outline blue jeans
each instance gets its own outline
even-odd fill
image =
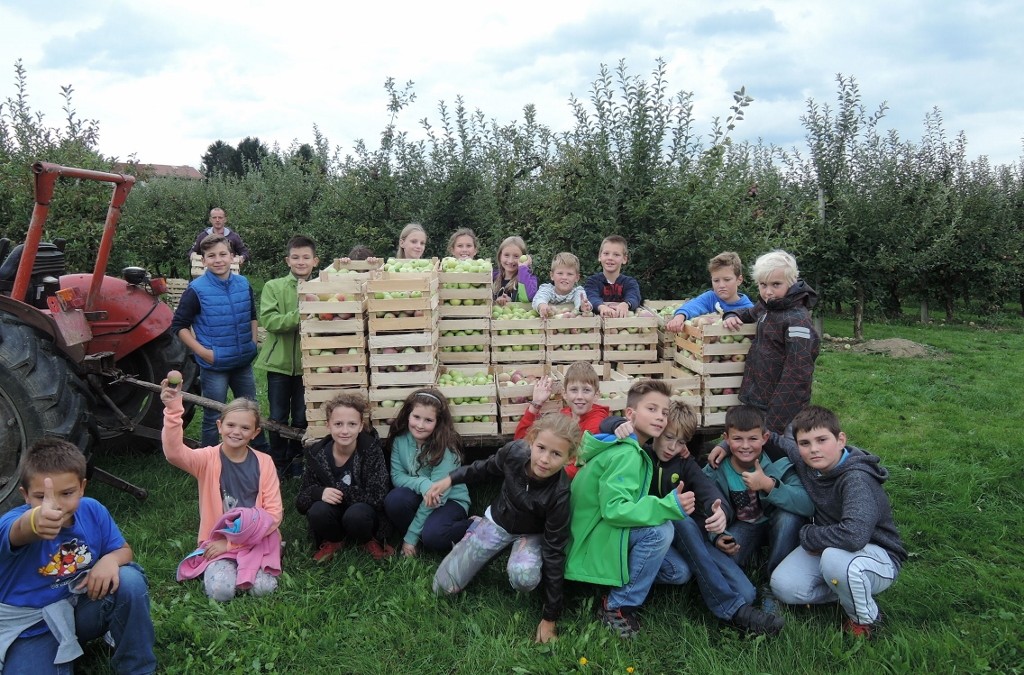
[[[98,600],[91,600],[84,594],[78,596],[75,611],[76,632],[80,644],[101,637],[109,630],[116,646],[110,659],[114,672],[126,674],[142,674],[155,672],[157,664],[153,649],[155,639],[150,610],[147,582],[141,567],[132,563],[120,568],[119,586],[116,592]],[[73,672],[73,663],[53,665],[58,646],[56,638],[48,631],[38,636],[17,639],[7,651],[4,675],[40,675],[48,673],[69,674]]]
[[[799,545],[799,530],[807,521],[805,517],[776,507],[767,521],[757,524],[736,521],[728,527],[728,532],[741,547],[734,559],[738,565],[745,568],[755,552],[767,543],[769,549],[765,572],[769,578],[781,561]]]
[[[454,545],[464,537],[470,524],[466,510],[459,504],[453,501],[448,501],[431,512],[424,523],[420,536],[420,541],[424,550],[445,553],[451,551]],[[423,497],[412,490],[404,487],[395,487],[385,496],[384,506],[386,515],[400,533],[404,536],[415,517],[419,507],[423,502]]]
[[[235,398],[247,398],[257,402],[254,374],[251,364],[228,371],[214,371],[207,368],[200,368],[200,379],[203,397],[226,404],[229,386]],[[213,446],[219,444],[219,435],[215,424],[221,413],[209,408],[203,408],[202,431],[202,446]],[[255,448],[264,452],[270,453],[269,445],[262,431],[250,444]]]
[[[656,581],[663,583],[681,584],[690,578],[690,571],[678,556],[667,556],[670,550],[674,534],[673,522],[669,521],[657,526],[631,528],[629,532],[628,547],[628,568],[629,580],[624,586],[611,590],[607,597],[607,609],[639,608],[645,600],[651,587]]]
[[[675,534],[673,550],[678,551],[692,571],[706,606],[720,620],[729,620],[742,605],[753,603],[756,596],[755,588],[735,561],[728,555],[718,549],[711,543],[698,523],[690,518],[674,522]]]
[[[307,426],[302,375],[292,376],[267,371],[269,418],[274,421],[297,428],[303,429]],[[278,469],[285,469],[293,458],[301,455],[302,447],[299,441],[284,438],[274,431],[269,432],[271,454]]]

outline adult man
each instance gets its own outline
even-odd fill
[[[200,253],[200,245],[203,239],[211,234],[223,235],[227,240],[234,256],[241,256],[243,264],[250,260],[249,250],[237,232],[226,227],[227,217],[223,208],[215,207],[210,210],[209,221],[211,227],[205,228],[198,233],[194,244],[189,251],[189,255]]]

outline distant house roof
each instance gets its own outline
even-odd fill
[[[136,167],[139,172],[152,178],[161,177],[165,177],[180,178],[192,180],[202,180],[205,176],[192,166],[184,165],[179,166],[159,164],[152,164],[137,162],[130,165],[128,163],[115,163],[115,170],[119,171],[127,169],[130,166]]]

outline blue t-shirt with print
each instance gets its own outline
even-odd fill
[[[10,529],[19,517],[29,509],[28,504],[18,507],[0,516],[0,602],[19,607],[41,608],[68,597],[92,566],[105,555],[124,546],[126,542],[106,507],[90,497],[82,497],[72,524],[63,528],[54,540],[40,540],[15,549],[10,545]]]

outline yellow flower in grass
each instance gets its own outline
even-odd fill
[[[588,663],[588,659],[585,657],[580,657],[579,662],[580,666],[586,666]]]
[[[634,673],[634,667],[630,666],[626,668],[626,672],[630,674]]]

